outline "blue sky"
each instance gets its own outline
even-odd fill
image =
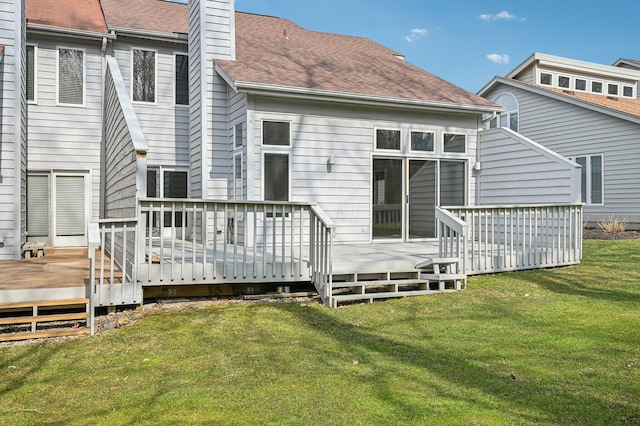
[[[235,0],[236,11],[264,14],[289,19],[306,29],[334,33],[366,37],[404,54],[407,61],[472,92],[477,92],[496,75],[505,75],[533,53],[537,52],[610,65],[620,58],[640,59],[640,0],[583,1],[571,0],[501,1],[481,0]]]

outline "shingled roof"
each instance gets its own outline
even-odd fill
[[[101,33],[107,33],[107,28],[99,0],[65,0],[63,4],[60,0],[28,0],[26,3],[26,14],[28,23],[42,25],[51,27]]]
[[[600,95],[571,91],[554,88],[542,88],[542,89],[561,94],[565,96],[583,101],[595,105],[604,107],[613,110],[633,115],[640,117],[640,100],[636,99],[631,99],[616,97],[611,97]]]
[[[315,91],[380,97],[443,104],[473,106],[488,108],[496,107],[493,103],[430,74],[400,58],[398,53],[368,39],[305,30],[289,20],[267,16],[243,13],[236,13],[236,61],[218,60],[217,64],[236,84],[248,83],[289,88],[300,88]]]
[[[112,29],[116,28],[148,31],[160,33],[179,34],[188,34],[188,6],[184,4],[161,0],[101,0],[108,27]]]

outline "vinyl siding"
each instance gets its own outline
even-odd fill
[[[107,218],[126,218],[137,217],[137,198],[146,195],[142,181],[146,181],[146,159],[138,157],[137,152],[146,150],[147,146],[143,133],[136,118],[123,80],[115,60],[109,58],[105,81],[105,196],[105,210]]]
[[[121,40],[114,43],[113,51],[131,100],[132,62],[131,57],[133,48],[152,50],[156,52],[156,103],[132,102],[138,120],[149,145],[148,164],[159,166],[189,166],[189,112],[188,107],[181,105],[175,106],[175,53],[186,54],[186,46],[174,45],[163,45]]]
[[[248,103],[250,107],[249,135],[250,163],[247,168],[253,171],[249,199],[262,199],[262,156],[265,151],[281,151],[290,153],[291,183],[290,202],[317,202],[337,225],[336,242],[370,242],[372,160],[374,153],[374,136],[376,128],[400,128],[406,136],[410,130],[432,130],[436,132],[436,141],[440,141],[444,132],[467,134],[467,154],[441,155],[439,158],[466,159],[468,168],[476,155],[478,117],[470,114],[415,113],[353,106],[251,97]],[[289,148],[261,146],[261,124],[263,120],[291,121],[292,142]],[[327,164],[328,156],[333,156],[335,163],[329,172]],[[388,157],[387,153],[375,152],[375,156]],[[467,196],[473,201],[473,192]]]
[[[101,151],[102,127],[102,61],[99,42],[78,44],[69,39],[62,39],[60,44],[35,37],[29,41],[38,44],[38,61],[36,82],[38,95],[37,104],[28,104],[28,133],[29,171],[70,171],[91,172],[91,217],[96,220],[99,216],[100,202]],[[56,104],[57,78],[57,47],[84,49],[85,106],[64,106]]]
[[[517,97],[520,109],[520,132],[527,137],[566,157],[604,154],[604,205],[585,205],[585,220],[592,222],[598,221],[611,214],[621,218],[626,218],[631,222],[640,223],[640,152],[637,148],[640,141],[640,125],[632,122],[517,88],[500,86],[487,96],[493,96],[501,91],[508,91]]]
[[[25,104],[21,99],[24,92],[24,81],[20,77],[20,71],[24,65],[24,58],[16,52],[21,52],[24,41],[24,9],[19,7],[19,2],[0,0],[0,44],[4,44],[4,52],[0,61],[0,131],[0,201],[0,238],[5,246],[0,248],[0,260],[11,260],[20,258],[20,248],[24,238],[26,214],[25,210],[26,186],[24,167],[26,163],[25,134],[24,124],[25,116]]]
[[[512,131],[505,129],[493,129],[479,133],[479,159],[482,169],[477,172],[478,192],[478,205],[554,204],[580,203],[580,168],[575,164]]]

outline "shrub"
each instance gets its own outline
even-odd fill
[[[617,219],[614,215],[610,215],[605,219],[598,222],[598,225],[601,230],[606,233],[620,233],[625,231],[627,226],[628,222],[627,218],[621,219]]]

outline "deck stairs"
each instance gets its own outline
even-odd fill
[[[370,272],[342,274],[333,275],[332,284],[332,307],[336,307],[341,303],[365,301],[371,303],[377,299],[386,299],[425,295],[447,292],[458,291],[466,288],[466,275],[459,272],[459,260],[455,258],[431,258],[419,263],[411,270],[390,271],[381,273],[370,273]]]
[[[0,304],[0,342],[24,340],[41,338],[86,335],[92,333],[92,321],[90,313],[90,300],[86,298],[37,301]]]

